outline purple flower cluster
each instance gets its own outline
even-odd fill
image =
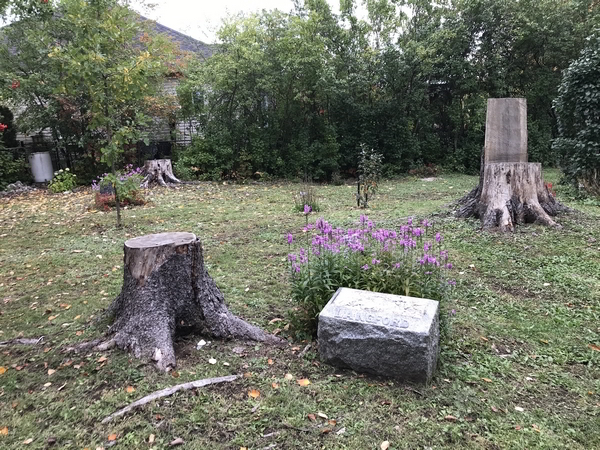
[[[413,226],[413,219],[409,217],[407,225],[400,226],[398,230],[379,228],[365,215],[361,215],[359,221],[360,228],[341,229],[333,227],[322,217],[304,227],[303,231],[313,235],[307,241],[309,249],[301,248],[298,255],[293,254],[287,255],[294,272],[299,272],[302,265],[309,261],[308,253],[317,257],[328,255],[339,255],[346,258],[351,258],[358,254],[362,270],[368,270],[386,261],[390,268],[399,269],[405,267],[412,267],[415,263],[422,267],[430,275],[433,268],[452,269],[452,263],[447,263],[448,257],[448,251],[439,249],[443,238],[439,232],[435,234],[435,242],[427,241],[423,242],[433,224],[425,219],[419,226]],[[294,237],[288,233],[287,238],[288,245],[294,241]]]
[[[139,167],[138,167],[134,169],[132,164],[128,164],[125,168],[124,172],[126,173],[120,175],[120,181],[125,181],[130,178],[137,175],[141,175],[143,171],[143,169]]]
[[[123,173],[119,172],[116,174],[121,182],[124,182],[134,176],[141,176],[142,172],[143,172],[143,168],[139,167],[135,168],[132,164],[128,164],[125,168]],[[105,178],[110,174],[105,173],[92,181],[92,190],[96,191],[100,191],[102,185]]]

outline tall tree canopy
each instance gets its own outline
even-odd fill
[[[596,0],[449,0],[435,3],[428,0],[363,0],[368,15],[362,20],[357,15],[358,0],[341,0],[340,15],[333,14],[326,0],[297,1],[295,11],[289,14],[273,11],[229,18],[218,33],[222,44],[217,55],[191,69],[179,92],[184,114],[197,122],[200,133],[191,147],[181,153],[180,167],[191,167],[202,177],[240,176],[258,170],[277,175],[308,175],[314,178],[326,178],[338,171],[353,171],[356,167],[361,143],[383,154],[387,173],[399,172],[430,163],[473,172],[478,170],[487,97],[526,96],[529,106],[530,160],[551,163],[558,161],[550,143],[558,131],[552,105],[563,71],[582,49],[586,37],[598,22],[599,5]]]

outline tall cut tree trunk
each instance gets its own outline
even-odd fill
[[[179,332],[195,332],[217,338],[253,340],[280,344],[281,340],[238,318],[227,309],[222,294],[205,268],[201,243],[193,233],[160,233],[127,240],[124,247],[124,279],[122,291],[109,308],[108,313],[115,318],[109,332],[110,339],[99,347],[106,348],[108,343],[132,352],[136,357],[154,360],[160,370],[169,370],[176,365],[173,338]]]
[[[516,224],[525,223],[537,223],[550,226],[558,226],[554,220],[550,217],[568,209],[555,200],[543,183],[541,163],[528,163],[527,144],[527,105],[525,99],[502,98],[503,99],[488,99],[486,126],[485,145],[481,153],[481,163],[479,183],[472,191],[458,201],[457,217],[475,217],[481,219],[483,229],[494,229],[504,231],[513,231]]]

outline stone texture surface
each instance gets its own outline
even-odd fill
[[[439,350],[439,305],[437,301],[357,290],[341,287],[335,294],[320,314],[318,330],[319,350],[322,359],[329,364],[340,367],[347,367],[357,371],[417,382],[429,382],[436,367]]]
[[[506,162],[513,163],[528,162],[527,147],[528,143],[527,124],[527,103],[525,98],[489,98],[487,108],[485,140],[485,164]]]

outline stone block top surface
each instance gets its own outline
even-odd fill
[[[324,319],[329,318],[351,322],[357,322],[387,328],[426,334],[430,332],[431,324],[436,318],[439,302],[433,300],[345,288],[340,287],[319,315]]]

